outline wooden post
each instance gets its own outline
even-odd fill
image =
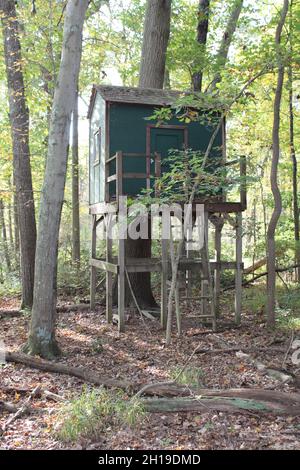
[[[162,254],[162,261],[161,284],[161,325],[164,330],[166,328],[167,320],[168,295],[167,291],[168,269],[168,240],[162,238],[161,244]]]
[[[161,176],[161,156],[159,153],[155,153],[155,178],[160,178]],[[155,182],[155,196],[158,197],[159,197],[160,192],[158,187],[157,186],[157,182]]]
[[[214,273],[214,292],[215,302],[216,316],[220,316],[220,296],[221,288],[220,290],[221,268],[221,243],[222,235],[223,221],[220,217],[215,224],[215,260],[217,264]]]
[[[241,321],[242,292],[242,269],[241,265],[242,261],[242,213],[238,213],[236,217],[236,259],[235,282],[235,321],[238,326]]]
[[[202,280],[201,281],[201,315],[206,315],[208,311],[208,298],[207,300],[208,294],[208,279],[204,279]],[[204,231],[204,239],[203,237],[204,244],[202,249],[202,253],[206,256],[208,252],[208,214],[209,213],[205,212],[204,217],[204,225],[203,229]],[[202,267],[202,277],[205,277],[207,275],[206,270],[207,269],[203,269],[203,262]],[[209,259],[207,261],[209,264]],[[205,250],[206,253],[204,253]],[[202,258],[203,260],[203,255]]]
[[[90,306],[91,310],[95,310],[95,302],[96,280],[96,268],[93,266],[91,266],[90,288]],[[92,229],[91,250],[91,257],[93,260],[96,256],[96,232],[97,228],[96,215],[94,215],[92,221]]]
[[[123,155],[121,151],[116,152],[116,197],[118,205],[119,203],[119,197],[122,196],[123,192]]]
[[[113,300],[112,294],[113,284],[112,273],[106,270],[106,319],[108,323],[112,322],[112,298]],[[112,257],[112,238],[111,221],[112,215],[107,213],[106,220],[106,261],[111,263]]]
[[[118,215],[119,229],[118,257],[118,328],[119,332],[125,331],[125,237],[126,210],[127,208],[125,207],[123,202],[118,201],[119,209]]]

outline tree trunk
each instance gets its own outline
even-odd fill
[[[221,43],[216,59],[217,72],[210,86],[209,87],[209,91],[212,92],[216,89],[216,85],[221,81],[221,75],[220,70],[224,69],[228,56],[229,48],[233,38],[237,25],[239,18],[243,5],[243,0],[236,0],[229,18]]]
[[[66,6],[61,60],[58,81],[55,90],[50,123],[47,161],[43,188],[42,192],[36,258],[36,271],[34,289],[34,300],[28,341],[24,349],[32,355],[38,354],[44,357],[52,357],[60,352],[55,339],[55,324],[57,295],[56,288],[57,262],[57,252],[61,214],[63,200],[67,166],[67,151],[69,142],[71,114],[73,110],[80,66],[82,42],[82,31],[86,11],[89,0],[69,0]]]
[[[204,55],[206,42],[207,42],[208,27],[209,19],[209,14],[210,0],[199,0],[198,13],[197,37],[197,41],[200,46],[199,54],[201,59]],[[192,75],[192,85],[194,91],[202,91],[203,67],[201,63],[200,69]]]
[[[36,227],[34,201],[32,186],[32,180],[30,162],[29,135],[29,112],[26,104],[22,66],[21,47],[18,34],[19,24],[16,17],[15,0],[0,0],[0,11],[2,19],[4,48],[8,89],[10,118],[13,148],[13,157],[14,179],[18,211],[18,216],[20,232],[21,261],[22,275],[22,308],[31,308],[33,300],[34,271],[35,259],[36,235]]]
[[[6,262],[7,268],[7,269],[10,273],[11,270],[11,263],[9,249],[7,237],[6,225],[5,223],[4,208],[4,204],[2,199],[0,199],[0,226],[2,234],[2,241],[4,257]]]
[[[14,192],[13,200],[13,204],[14,224],[14,245],[15,253],[16,267],[19,272],[20,264],[20,247],[19,226],[19,219],[18,215],[17,198],[15,193]]]
[[[72,257],[74,261],[79,263],[80,259],[80,227],[79,204],[79,166],[78,143],[78,88],[76,94],[74,107],[73,112],[73,120],[72,125],[73,129],[72,140]]]
[[[145,17],[140,72],[139,87],[146,88],[163,88],[165,71],[166,55],[170,31],[171,4],[171,0],[148,0]]]
[[[267,235],[267,269],[268,273],[267,278],[267,302],[266,306],[267,320],[268,327],[275,328],[275,307],[276,285],[276,254],[275,233],[277,224],[281,213],[282,207],[281,195],[278,185],[278,167],[280,152],[279,130],[280,128],[280,112],[282,93],[284,78],[284,65],[282,60],[280,48],[281,36],[289,6],[289,0],[284,0],[281,16],[276,30],[275,43],[277,50],[278,74],[274,105],[274,112],[272,137],[273,153],[272,157],[270,178],[271,188],[274,200],[274,209],[268,226]]]
[[[290,37],[289,39],[290,45],[290,64],[288,68],[288,78],[289,100],[289,138],[290,156],[292,163],[292,177],[293,199],[293,210],[294,228],[295,250],[295,264],[300,264],[300,252],[299,233],[300,229],[299,224],[299,217],[298,194],[298,182],[297,161],[295,148],[294,129],[294,119],[293,96],[293,68],[292,64],[293,48],[292,21],[292,7],[293,3],[291,0],[290,13],[290,29],[289,33]],[[300,284],[300,268],[296,268],[296,279]]]
[[[171,0],[148,0],[147,5],[144,26],[143,46],[142,50],[140,72],[139,86],[143,88],[163,88],[165,75],[166,54],[170,30],[171,4]],[[151,273],[139,273],[137,274],[130,274],[130,281],[137,300],[141,308],[156,308],[157,304],[154,298],[151,287]],[[126,257],[151,258],[151,232],[147,240],[140,239],[136,240],[127,239],[125,244]],[[126,288],[125,301],[127,306],[132,304],[133,300],[126,281]]]

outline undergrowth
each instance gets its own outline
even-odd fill
[[[134,428],[146,418],[146,413],[141,401],[137,398],[131,398],[130,400],[124,392],[109,392],[102,388],[89,390],[86,386],[79,396],[75,397],[66,404],[62,406],[58,414],[58,427],[55,431],[56,436],[61,440],[65,442],[76,442],[79,438],[96,439],[99,434],[111,429],[112,425],[126,425]]]

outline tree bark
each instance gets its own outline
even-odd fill
[[[72,137],[72,257],[74,261],[79,263],[80,259],[80,226],[79,203],[79,175],[78,134],[78,89],[77,87],[75,101],[73,112],[73,117],[72,126],[73,130]]]
[[[36,235],[36,228],[35,213],[30,160],[29,135],[29,112],[26,103],[22,66],[21,47],[19,37],[19,24],[16,15],[15,0],[0,0],[0,9],[3,32],[4,49],[8,87],[10,119],[13,148],[13,158],[14,180],[17,201],[20,236],[22,284],[22,308],[31,308],[33,300],[34,271],[35,259]]]
[[[188,412],[207,413],[210,411],[216,411],[234,413],[255,413],[296,416],[300,415],[300,406],[298,400],[292,403],[284,401],[288,394],[280,402],[273,400],[271,394],[263,399],[249,398],[240,397],[238,394],[235,396],[227,396],[224,390],[225,396],[207,396],[203,395],[195,398],[165,398],[147,399],[141,400],[146,412],[161,413],[171,412],[175,413],[182,412]]]
[[[58,80],[55,90],[50,123],[47,161],[41,200],[35,271],[34,298],[30,328],[29,337],[24,349],[31,354],[46,357],[52,357],[59,353],[55,337],[55,324],[57,295],[56,288],[57,264],[57,254],[62,205],[63,201],[67,166],[67,160],[70,131],[71,114],[73,110],[80,66],[82,42],[82,32],[85,15],[89,0],[69,0],[66,6],[61,60]]]
[[[197,37],[197,41],[200,46],[200,50],[199,53],[201,57],[203,57],[206,43],[207,41],[208,28],[209,20],[209,14],[210,0],[199,0],[198,13]],[[203,68],[204,67],[200,66],[200,70],[194,73],[192,77],[192,85],[194,91],[201,91],[202,89],[203,72]]]
[[[243,5],[243,0],[236,0],[229,18],[228,21],[225,32],[224,32],[220,47],[216,57],[217,72],[212,82],[209,87],[209,91],[212,92],[216,89],[217,84],[221,81],[221,75],[220,70],[225,66],[228,56],[229,48],[231,44],[234,34],[236,30],[239,18]]]
[[[268,273],[267,280],[267,301],[266,305],[267,321],[268,328],[275,328],[275,307],[276,285],[276,254],[275,233],[277,224],[281,213],[282,207],[281,195],[278,184],[278,166],[280,154],[280,142],[279,138],[280,122],[280,112],[282,93],[284,78],[284,66],[280,49],[281,36],[289,6],[289,0],[284,0],[280,18],[277,28],[276,27],[275,43],[277,50],[278,73],[274,104],[274,112],[272,138],[273,152],[272,157],[270,178],[271,188],[274,200],[274,209],[268,226],[267,235],[267,269]]]
[[[170,31],[171,4],[171,0],[147,0],[147,5],[144,24],[144,29],[140,71],[139,87],[146,88],[163,88],[165,71],[166,55]]]
[[[6,226],[4,212],[4,204],[2,199],[0,199],[0,226],[2,234],[2,243],[4,256],[7,267],[8,272],[12,271],[11,270],[11,264],[9,248],[8,244]]]

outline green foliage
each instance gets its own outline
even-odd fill
[[[95,439],[114,424],[125,425],[132,427],[136,426],[147,416],[139,399],[135,398],[130,399],[122,392],[113,394],[111,391],[107,391],[103,388],[90,390],[85,386],[80,396],[72,399],[69,403],[63,405],[58,415],[59,426],[56,432],[57,437],[65,442],[77,442],[81,438]]]

